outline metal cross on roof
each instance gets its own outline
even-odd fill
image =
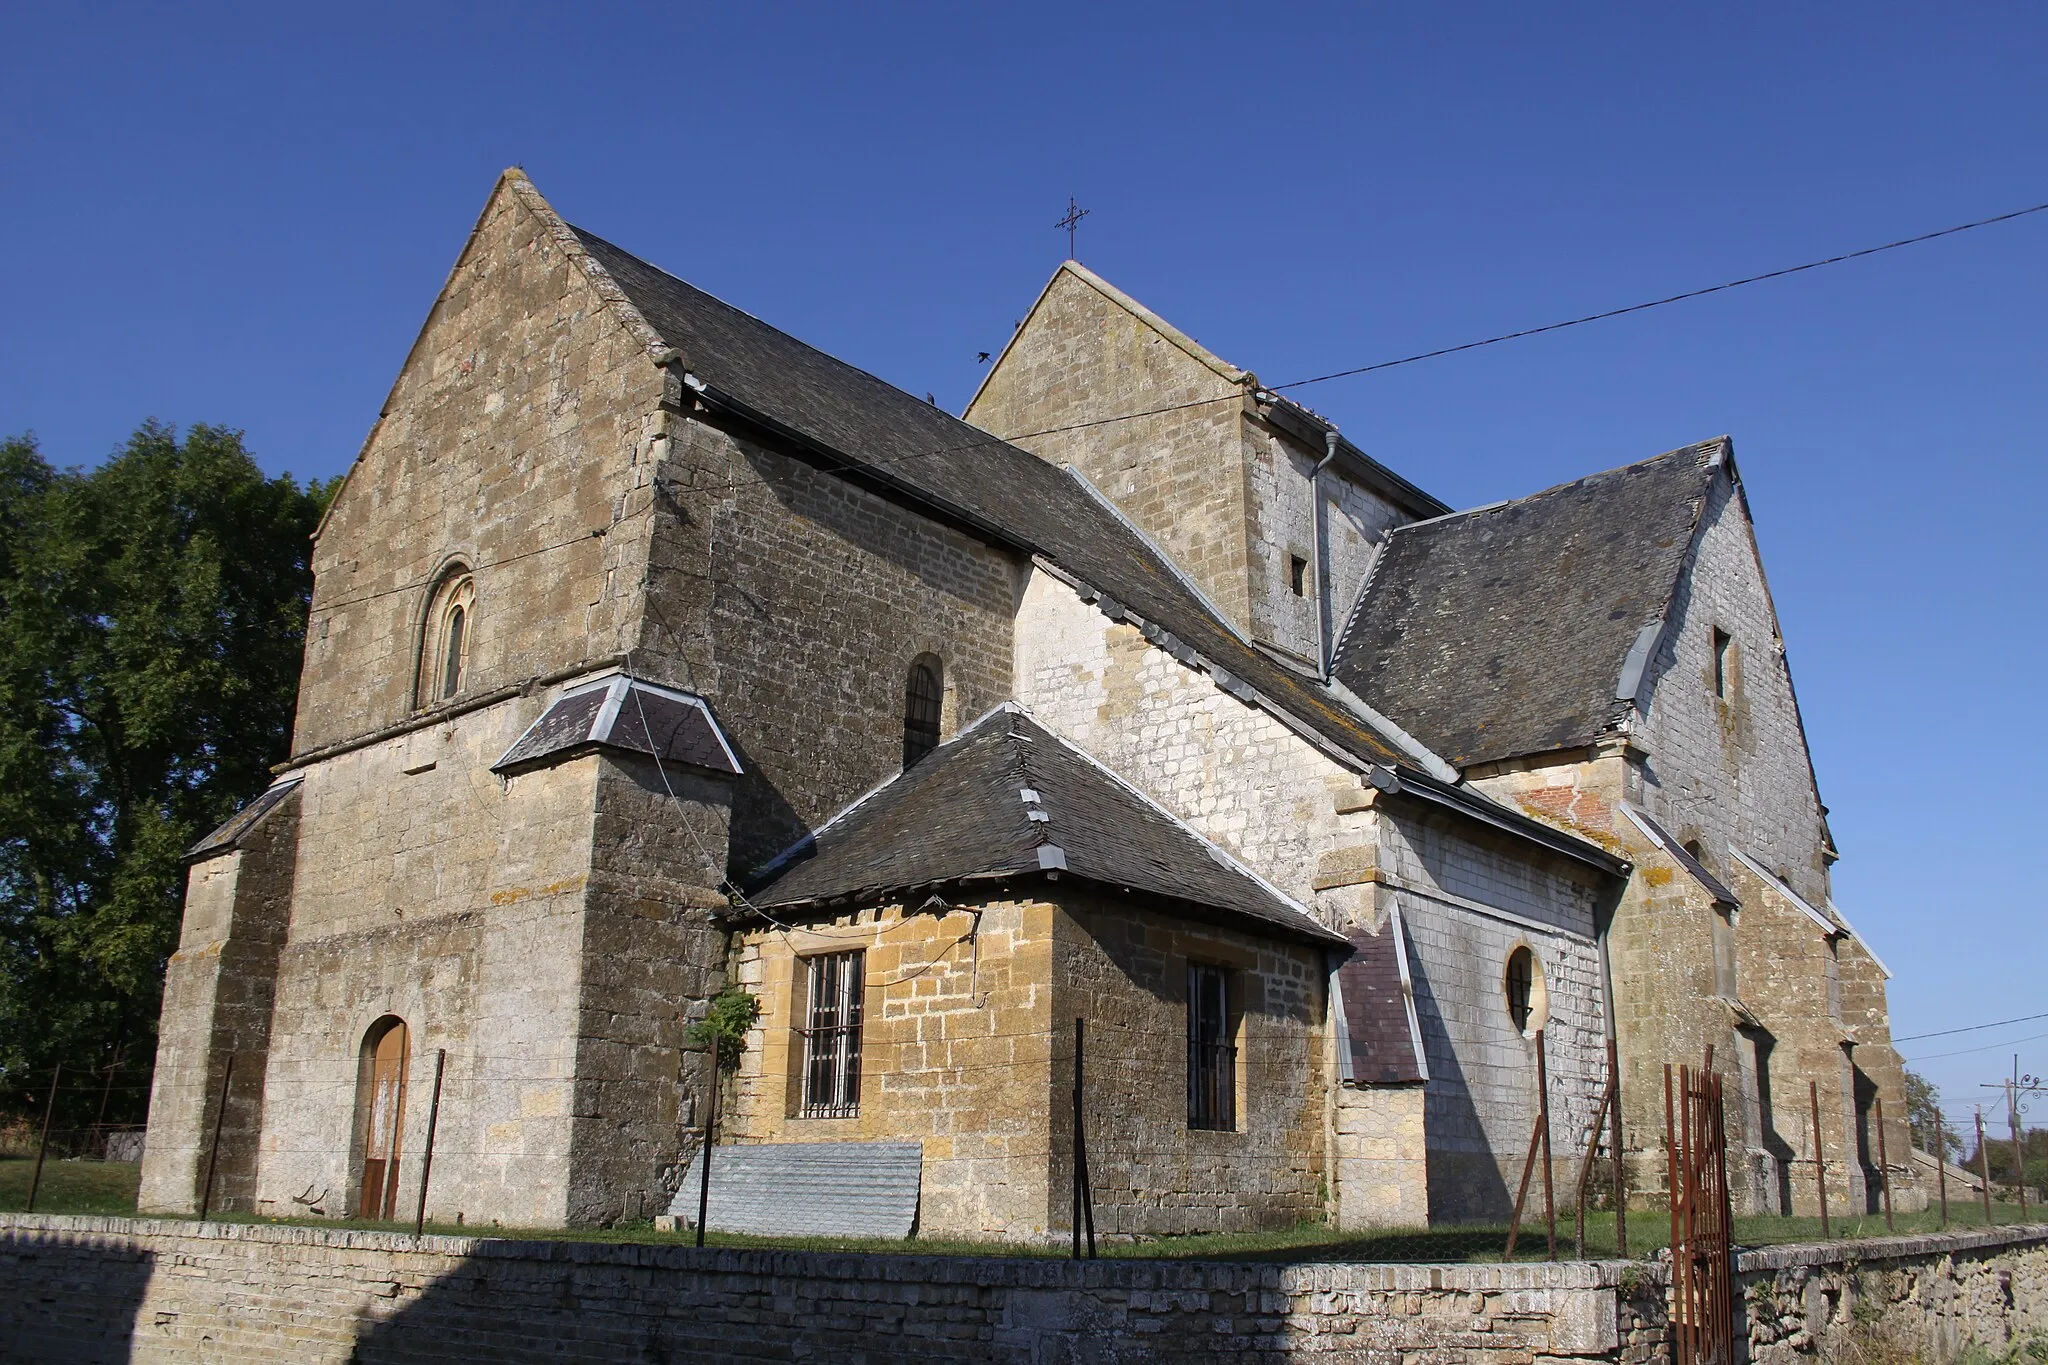
[[[1065,216],[1054,225],[1066,229],[1069,237],[1069,259],[1073,259],[1075,254],[1075,233],[1081,219],[1091,211],[1079,207],[1074,197],[1070,195],[1069,207]]]

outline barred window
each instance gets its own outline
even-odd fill
[[[803,1117],[830,1118],[855,1116],[858,1110],[864,955],[859,950],[808,958],[808,1027],[804,1030]]]
[[[903,767],[906,770],[939,745],[943,689],[943,664],[935,655],[923,654],[913,661],[906,680],[904,712]]]
[[[1187,1035],[1188,1051],[1188,1124],[1190,1128],[1229,1131],[1235,1128],[1235,1052],[1230,1016],[1229,974],[1224,968],[1190,962],[1188,969]]]

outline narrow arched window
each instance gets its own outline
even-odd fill
[[[468,681],[467,654],[474,634],[475,600],[474,580],[465,566],[457,565],[444,573],[429,598],[422,627],[416,683],[416,705],[429,706],[453,698],[466,688]]]
[[[365,1034],[359,1073],[357,1130],[361,1138],[362,1170],[356,1217],[379,1220],[395,1217],[403,1130],[409,1050],[409,1030],[403,1020],[387,1015],[377,1020]]]
[[[1527,1036],[1546,1027],[1548,1013],[1547,990],[1541,966],[1530,948],[1522,944],[1509,954],[1504,970],[1503,987],[1508,1016],[1515,1030]]]
[[[943,664],[935,655],[923,654],[913,661],[906,679],[903,733],[903,766],[906,770],[939,745],[943,691]]]
[[[456,604],[449,607],[443,653],[441,697],[453,697],[460,689],[462,677],[464,639],[467,613],[464,605]]]

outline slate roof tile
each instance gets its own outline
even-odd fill
[[[1005,704],[846,810],[762,874],[773,879],[748,899],[767,911],[846,899],[869,902],[895,892],[952,882],[1033,878],[1051,870],[1107,886],[1151,893],[1312,941],[1340,945],[1345,941],[1290,899],[1074,747],[1050,733],[1014,704]]]
[[[1265,656],[1222,623],[1170,563],[1071,474],[879,379],[798,340],[581,229],[571,230],[692,373],[712,389],[843,459],[857,469],[997,531],[1175,636],[1205,660],[1242,680],[1326,740],[1368,763],[1413,763],[1409,752],[1327,688]]]
[[[1608,732],[1623,712],[1615,693],[1625,660],[1643,627],[1663,617],[1720,460],[1726,439],[1694,445],[1506,503],[1408,525],[1392,532],[1339,642],[1333,669],[1338,679],[1456,767],[1586,745]]]

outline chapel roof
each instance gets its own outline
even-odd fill
[[[825,353],[580,229],[570,229],[702,388],[697,395],[783,436],[850,474],[908,495],[998,540],[1043,557],[1109,601],[1175,638],[1227,686],[1240,681],[1321,738],[1366,763],[1416,765],[1415,745],[1383,730],[1335,691],[1265,655],[1220,619],[1188,579],[1077,476]]]
[[[1483,762],[1588,745],[1610,730],[1626,710],[1623,673],[1641,637],[1665,615],[1716,472],[1729,456],[1729,441],[1721,437],[1503,503],[1402,526],[1392,531],[1337,645],[1333,673],[1414,736],[1460,768]]]
[[[1320,943],[1343,945],[1345,940],[1312,917],[1303,906],[1259,877],[1087,754],[1043,728],[1015,703],[1005,703],[827,822],[763,872],[772,879],[748,897],[751,904],[769,911],[843,902],[872,902],[892,894],[956,883],[995,883],[1056,874],[1170,899],[1186,908]]]

